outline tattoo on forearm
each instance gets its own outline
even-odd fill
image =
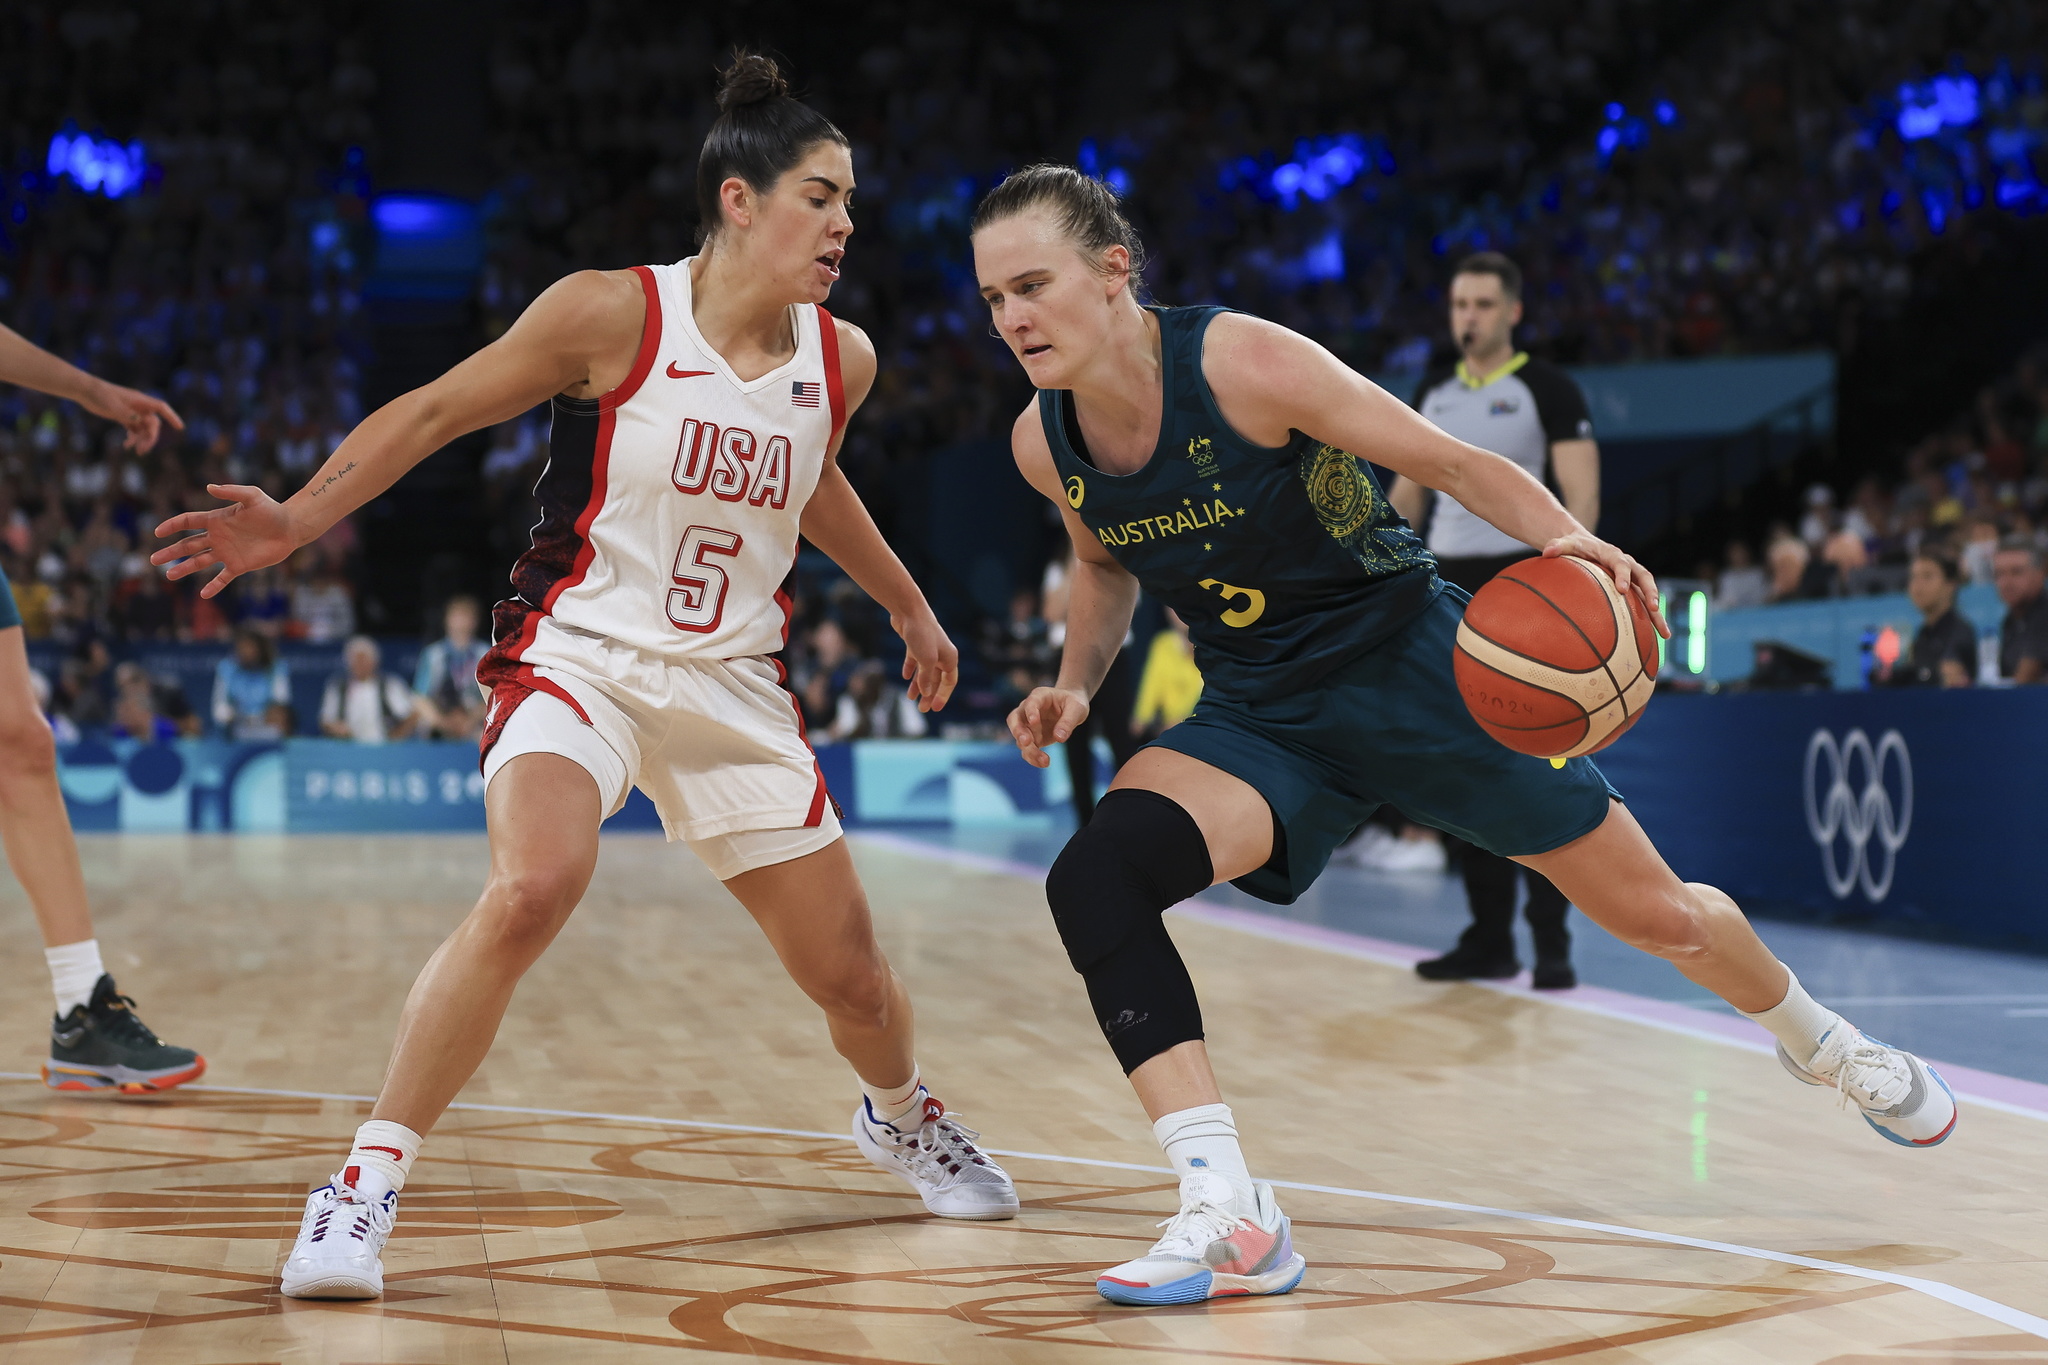
[[[331,486],[356,467],[356,462],[353,460],[326,478],[320,485],[309,493],[309,497],[318,497]]]

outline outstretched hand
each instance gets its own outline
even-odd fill
[[[1668,639],[1672,633],[1663,613],[1654,576],[1628,554],[1588,533],[1576,532],[1550,541],[1541,552],[1546,559],[1567,555],[1582,558],[1597,564],[1608,572],[1625,596],[1632,588],[1639,592],[1655,627],[1661,636]]]
[[[907,650],[901,675],[909,682],[907,694],[923,713],[942,710],[958,682],[959,652],[929,610],[915,620],[891,616],[891,625],[904,641]]]
[[[225,508],[180,514],[162,522],[154,530],[159,540],[185,533],[185,538],[151,555],[151,564],[168,567],[166,576],[175,581],[217,566],[219,570],[200,590],[201,597],[213,598],[239,575],[279,563],[299,547],[284,507],[258,487],[209,484],[206,492],[229,503]]]
[[[186,426],[177,413],[163,400],[136,390],[96,380],[78,400],[87,410],[100,417],[120,423],[127,430],[123,446],[140,454],[149,452],[157,443],[164,422],[181,431]]]
[[[1086,720],[1090,712],[1090,700],[1079,692],[1052,687],[1037,687],[1010,713],[1008,727],[1024,758],[1034,767],[1047,768],[1051,760],[1043,749],[1046,744],[1067,741]]]

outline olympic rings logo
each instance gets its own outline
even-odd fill
[[[1821,851],[1823,868],[1830,891],[1838,899],[1847,899],[1859,885],[1871,903],[1882,902],[1892,887],[1898,853],[1906,841],[1912,822],[1914,792],[1911,762],[1906,743],[1897,730],[1886,730],[1874,748],[1862,729],[1851,729],[1839,744],[1828,729],[1814,731],[1805,754],[1803,796],[1808,830]],[[1884,780],[1887,761],[1894,761],[1899,799],[1896,807]],[[1838,837],[1847,843],[1846,865],[1838,868],[1835,847]]]

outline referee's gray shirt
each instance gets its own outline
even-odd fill
[[[1520,353],[1489,382],[1474,388],[1455,369],[1438,371],[1426,377],[1416,395],[1415,408],[1449,435],[1510,459],[1555,491],[1549,457],[1551,442],[1594,437],[1586,402],[1576,383],[1559,367]],[[1425,537],[1428,548],[1439,558],[1482,558],[1533,552],[1531,548],[1489,524],[1440,491],[1434,497]]]

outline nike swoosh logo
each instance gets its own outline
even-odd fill
[[[670,378],[684,378],[711,375],[714,371],[691,371],[679,370],[673,361],[668,366],[666,372]]]
[[[74,1046],[84,1035],[86,1029],[82,1028],[61,1031],[53,1030],[53,1040],[61,1046]]]

